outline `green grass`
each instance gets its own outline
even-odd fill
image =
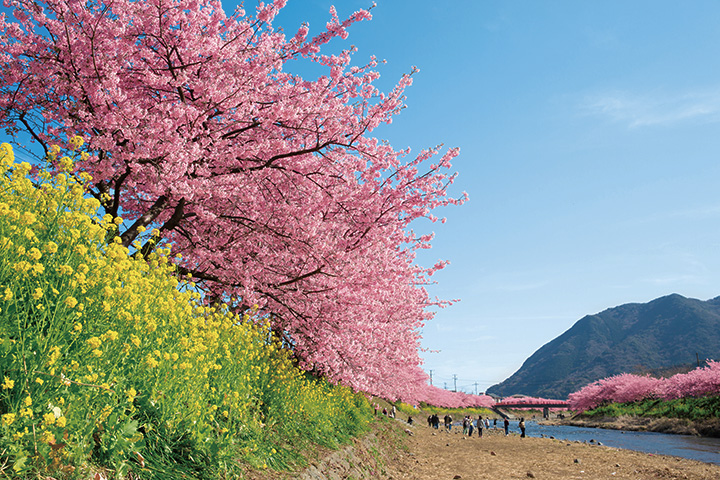
[[[678,418],[692,420],[700,420],[712,418],[720,418],[720,396],[710,396],[706,397],[692,398],[691,397],[667,401],[656,399],[647,399],[642,401],[622,404],[616,403],[601,406],[586,412],[587,416],[600,416],[619,417],[624,415],[657,418]]]

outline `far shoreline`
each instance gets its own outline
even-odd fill
[[[573,417],[564,419],[550,419],[542,420],[538,422],[550,425],[561,425],[631,431],[644,431],[680,435],[688,435],[706,437],[720,438],[720,419],[714,418],[695,421],[680,418],[625,416],[616,417],[602,416],[594,417],[580,414]]]

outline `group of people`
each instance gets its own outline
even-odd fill
[[[479,416],[475,421],[471,416],[467,415],[462,420],[463,435],[472,436],[476,429],[479,437],[483,437],[483,429],[491,429],[491,418]],[[428,426],[435,429],[439,429],[440,419],[436,412],[427,417]],[[453,419],[450,414],[446,414],[443,418],[443,424],[446,431],[451,432],[453,424]],[[386,408],[382,408],[382,414],[391,418],[395,418],[397,411],[394,404],[389,412]],[[524,439],[526,431],[525,421],[522,417],[518,424],[520,431],[520,437]],[[504,417],[503,421],[504,433],[508,437],[510,424],[508,417]],[[492,428],[497,429],[498,418],[492,419]],[[374,403],[375,415],[378,415],[380,405]],[[414,420],[409,416],[407,422],[412,425]]]
[[[471,416],[466,415],[462,421],[463,435],[472,436],[476,428],[479,437],[483,437],[483,429],[490,429],[491,422],[489,416],[483,419],[482,416],[478,416],[477,420],[473,420]],[[440,420],[437,414],[433,413],[427,417],[428,426],[435,429],[439,429]],[[453,425],[452,415],[446,414],[443,419],[444,428],[450,433]],[[521,418],[518,424],[521,434],[521,438],[524,438],[526,429],[524,418]],[[503,419],[504,433],[508,437],[510,422],[507,416]],[[497,428],[497,418],[493,418],[492,423],[493,429]]]
[[[397,413],[396,406],[392,405],[390,413],[384,406],[382,409],[382,413],[383,415],[391,418],[395,418],[396,416],[396,411]],[[379,406],[378,404],[374,404],[375,415],[378,416]]]

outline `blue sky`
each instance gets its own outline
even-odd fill
[[[425,368],[433,371],[434,385],[451,387],[456,374],[458,388],[474,393],[507,378],[537,349],[572,326],[579,318],[625,302],[645,302],[672,292],[704,300],[720,295],[720,165],[717,161],[720,144],[720,3],[709,1],[483,1],[377,0],[373,21],[354,25],[346,42],[335,41],[330,47],[357,45],[356,63],[365,63],[372,54],[386,61],[379,84],[386,91],[415,64],[421,69],[408,93],[407,107],[391,125],[375,132],[398,148],[412,147],[414,151],[441,143],[461,148],[453,194],[468,191],[471,200],[461,207],[445,209],[446,225],[418,225],[419,229],[436,230],[434,247],[419,259],[425,266],[446,258],[452,264],[437,275],[432,294],[445,298],[460,298],[462,302],[442,311],[424,328]],[[292,36],[302,21],[309,21],[312,35],[328,21],[331,0],[291,0],[276,21]],[[373,0],[334,0],[342,19]],[[224,8],[231,11],[237,3],[224,1]]]
[[[408,93],[407,108],[390,126],[376,133],[397,147],[419,149],[441,143],[462,148],[454,166],[460,174],[453,193],[468,192],[471,200],[462,207],[446,209],[447,224],[424,227],[437,231],[434,246],[422,259],[425,264],[448,258],[452,264],[437,275],[433,294],[462,301],[440,312],[424,329],[425,369],[432,369],[435,385],[453,387],[453,374],[460,389],[479,392],[513,374],[534,351],[572,326],[580,318],[623,303],[644,302],[672,293],[705,300],[720,295],[720,165],[717,161],[720,147],[720,4],[715,2],[623,1],[479,1],[379,0],[371,21],[353,26],[346,43],[358,46],[357,63],[374,54],[383,59],[381,84],[387,89],[415,64],[421,69]],[[291,34],[303,19],[310,22],[311,33],[325,24],[331,0],[291,0],[277,21]],[[347,0],[335,3],[341,18],[371,2]]]

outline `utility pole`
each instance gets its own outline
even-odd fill
[[[433,383],[433,371],[431,370],[429,370],[430,380],[430,384],[432,387]]]
[[[477,382],[474,383],[475,387],[475,395],[479,394],[478,393],[478,388],[477,390],[478,384]]]
[[[453,374],[454,386],[454,392],[457,392],[457,375],[455,374]]]
[[[444,389],[447,390],[447,382],[444,382]]]

